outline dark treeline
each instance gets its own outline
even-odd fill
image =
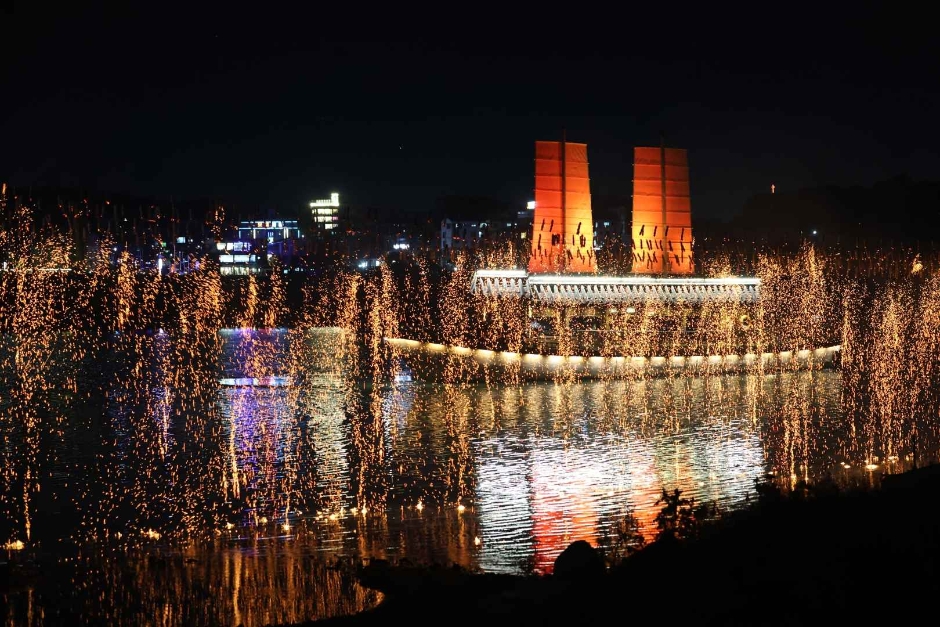
[[[869,246],[923,245],[937,239],[929,227],[940,209],[940,181],[916,181],[906,176],[899,176],[867,187],[860,186],[846,187],[829,186],[755,195],[747,201],[741,213],[733,221],[706,230],[706,235],[754,239],[777,243],[813,236],[822,241],[849,244],[864,240]]]
[[[826,186],[752,196],[731,221],[717,221],[696,213],[693,197],[693,221],[696,255],[702,258],[719,246],[752,253],[767,249],[776,254],[810,241],[824,249],[840,249],[855,254],[855,267],[864,268],[884,256],[908,249],[931,256],[940,250],[930,224],[940,208],[940,182],[914,180],[902,175],[870,186]],[[20,204],[32,210],[37,225],[47,224],[61,231],[78,231],[85,234],[109,232],[118,244],[141,244],[150,236],[165,240],[184,236],[200,242],[234,232],[240,219],[275,217],[270,209],[243,205],[221,198],[152,198],[76,188],[19,186],[6,188],[9,207]],[[425,211],[391,212],[380,207],[344,207],[340,213],[346,229],[360,239],[389,221],[401,222],[411,232],[420,233],[424,246],[435,247],[441,219],[515,223],[519,218],[517,208],[495,198],[445,195]],[[597,195],[592,199],[596,223],[608,225],[598,232],[603,245],[598,257],[609,260],[607,271],[621,271],[619,259],[629,258],[630,198]],[[298,219],[302,229],[309,230],[309,212],[300,206],[277,211],[279,218]],[[487,231],[478,246],[506,248],[505,236]]]

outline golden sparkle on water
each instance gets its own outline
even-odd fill
[[[511,267],[515,251],[456,257],[454,271],[442,272],[433,260],[418,258],[404,271],[387,264],[364,274],[339,265],[323,276],[296,278],[275,260],[269,273],[224,278],[208,256],[191,272],[163,274],[146,268],[108,236],[79,256],[75,234],[36,224],[29,210],[14,203],[2,205],[0,228],[0,537],[5,551],[22,551],[59,532],[80,546],[106,542],[129,548],[221,538],[284,536],[288,542],[321,533],[349,552],[384,555],[388,548],[368,533],[393,535],[391,520],[413,517],[453,558],[470,562],[498,546],[487,533],[479,494],[490,480],[497,500],[509,493],[529,508],[534,536],[559,520],[570,528],[594,528],[597,501],[632,507],[646,532],[652,527],[657,493],[666,483],[707,493],[714,488],[708,474],[693,469],[692,455],[678,436],[668,464],[643,451],[635,465],[609,473],[596,458],[579,458],[578,442],[597,433],[643,448],[636,434],[683,434],[702,398],[713,408],[744,398],[731,423],[756,444],[762,466],[787,488],[830,471],[870,476],[903,470],[936,452],[940,358],[940,276],[935,256],[909,251],[830,250],[810,245],[791,251],[756,250],[744,266],[761,280],[761,302],[634,303],[629,306],[540,304],[469,292],[473,269]],[[633,358],[698,360],[703,366],[697,379],[669,373],[652,412],[650,375],[636,370],[586,386],[570,363],[597,358],[628,360]],[[796,377],[800,355],[828,345],[839,345],[840,397],[825,398],[817,366]],[[521,364],[548,354],[561,363],[552,382],[527,387]],[[698,258],[703,272],[715,278],[743,272],[739,258],[721,251]],[[421,343],[434,358],[405,364],[390,337]],[[434,368],[433,396],[416,394],[405,383],[410,372]],[[740,378],[718,377],[709,365],[742,356]],[[741,452],[725,434],[729,472],[743,472]],[[550,456],[517,453],[536,438],[551,442]],[[772,367],[744,356],[787,355]],[[524,434],[506,444],[499,437],[520,425]],[[421,540],[401,540],[400,551],[420,550]],[[487,475],[487,455],[506,472]],[[470,350],[483,350],[484,363],[464,358]],[[235,581],[247,567],[227,564]],[[414,452],[435,450],[433,463]],[[839,425],[823,408],[837,407]],[[585,416],[586,396],[597,415]],[[766,412],[771,395],[780,401]],[[533,408],[531,398],[549,399]]]

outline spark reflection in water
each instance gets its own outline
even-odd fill
[[[840,370],[749,369],[741,375],[581,381],[569,371],[552,382],[522,384],[517,365],[468,383],[468,362],[449,353],[440,379],[429,384],[398,381],[401,362],[383,338],[392,336],[519,353],[526,327],[524,306],[470,296],[465,264],[431,284],[429,263],[418,261],[402,280],[385,266],[370,276],[339,270],[303,285],[287,324],[288,285],[279,272],[224,281],[209,262],[186,276],[141,271],[126,252],[113,259],[108,239],[72,268],[74,238],[41,232],[22,211],[6,223],[24,225],[18,233],[0,228],[0,252],[8,268],[0,273],[0,536],[7,567],[26,575],[2,591],[7,623],[40,624],[53,607],[69,608],[76,622],[136,622],[142,615],[162,624],[196,624],[200,620],[252,624],[303,620],[363,609],[376,598],[344,583],[342,571],[325,567],[333,558],[405,557],[417,562],[452,562],[492,572],[545,571],[568,542],[579,538],[603,545],[628,513],[649,538],[663,488],[727,509],[740,505],[767,471],[789,487],[830,474],[840,481],[870,480],[931,459],[937,452],[940,284],[933,260],[924,258],[915,276],[899,272],[869,282],[848,279],[840,257],[804,248],[789,258],[761,254],[754,265],[765,295],[746,331],[754,352],[813,349],[834,332],[842,349]],[[661,348],[676,352],[682,328],[652,339],[652,320],[623,311],[603,347],[604,354],[639,354]],[[735,306],[712,305],[700,310],[703,332],[693,339],[703,355],[732,354],[743,313]],[[567,324],[572,312],[557,311],[558,351],[573,356],[580,343]],[[721,274],[732,271],[728,261],[703,259],[702,268]],[[28,571],[45,563],[42,577]]]
[[[382,600],[380,593],[360,587],[351,568],[329,563],[308,552],[305,545],[281,538],[232,540],[217,546],[195,546],[171,549],[165,547],[105,554],[83,553],[73,557],[37,562],[38,573],[16,582],[0,593],[0,623],[8,625],[85,624],[140,625],[240,625],[251,626],[294,623],[359,613],[373,607]]]

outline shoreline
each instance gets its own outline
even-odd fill
[[[574,576],[471,573],[456,566],[369,564],[359,570],[360,583],[385,595],[383,602],[364,613],[296,624],[292,627],[377,625],[400,620],[412,624],[482,624],[494,620],[519,625],[607,624],[637,615],[669,624],[710,624],[784,625],[863,621],[869,625],[872,618],[913,619],[933,610],[932,598],[940,589],[940,523],[929,514],[929,504],[940,496],[940,463],[885,477],[879,488],[840,490],[833,484],[802,486],[787,495],[770,488],[746,508],[701,525],[692,538],[678,540],[667,534],[593,577],[589,568]]]

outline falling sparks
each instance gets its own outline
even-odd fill
[[[276,259],[270,272],[225,278],[209,257],[187,273],[157,274],[107,236],[79,256],[74,233],[37,225],[25,208],[3,205],[0,217],[0,411],[0,538],[6,551],[19,551],[50,538],[131,546],[212,538],[224,529],[228,540],[280,530],[327,545],[345,547],[352,536],[362,554],[381,554],[398,524],[431,529],[454,559],[472,562],[517,549],[499,541],[498,530],[531,529],[539,557],[548,560],[557,538],[611,532],[613,508],[632,507],[648,527],[658,491],[666,484],[705,495],[720,494],[726,484],[751,486],[755,472],[768,472],[785,488],[835,471],[842,477],[901,471],[932,457],[938,449],[936,380],[940,374],[940,278],[935,257],[906,251],[759,250],[748,258],[720,251],[697,257],[710,277],[749,272],[761,278],[762,300],[756,305],[714,301],[701,306],[639,302],[617,307],[548,305],[470,293],[468,286],[473,269],[511,267],[516,250],[457,256],[453,272],[421,257],[403,269],[356,273],[341,264],[316,276],[286,274]],[[703,376],[654,378],[636,370],[589,383],[564,365],[547,385],[526,383],[522,362],[549,356],[572,360],[698,358]],[[825,345],[839,345],[840,370],[831,377],[814,366],[798,373],[798,357]],[[707,434],[707,473],[687,435],[700,426]],[[740,356],[740,377],[713,377],[712,364]],[[388,338],[405,338],[427,350],[408,362]],[[61,508],[74,512],[76,522],[42,526]],[[431,371],[429,386],[411,385],[408,374]],[[771,365],[745,355],[788,355]],[[521,502],[528,508],[525,520],[510,517]],[[471,349],[483,351],[486,362],[465,359]]]

